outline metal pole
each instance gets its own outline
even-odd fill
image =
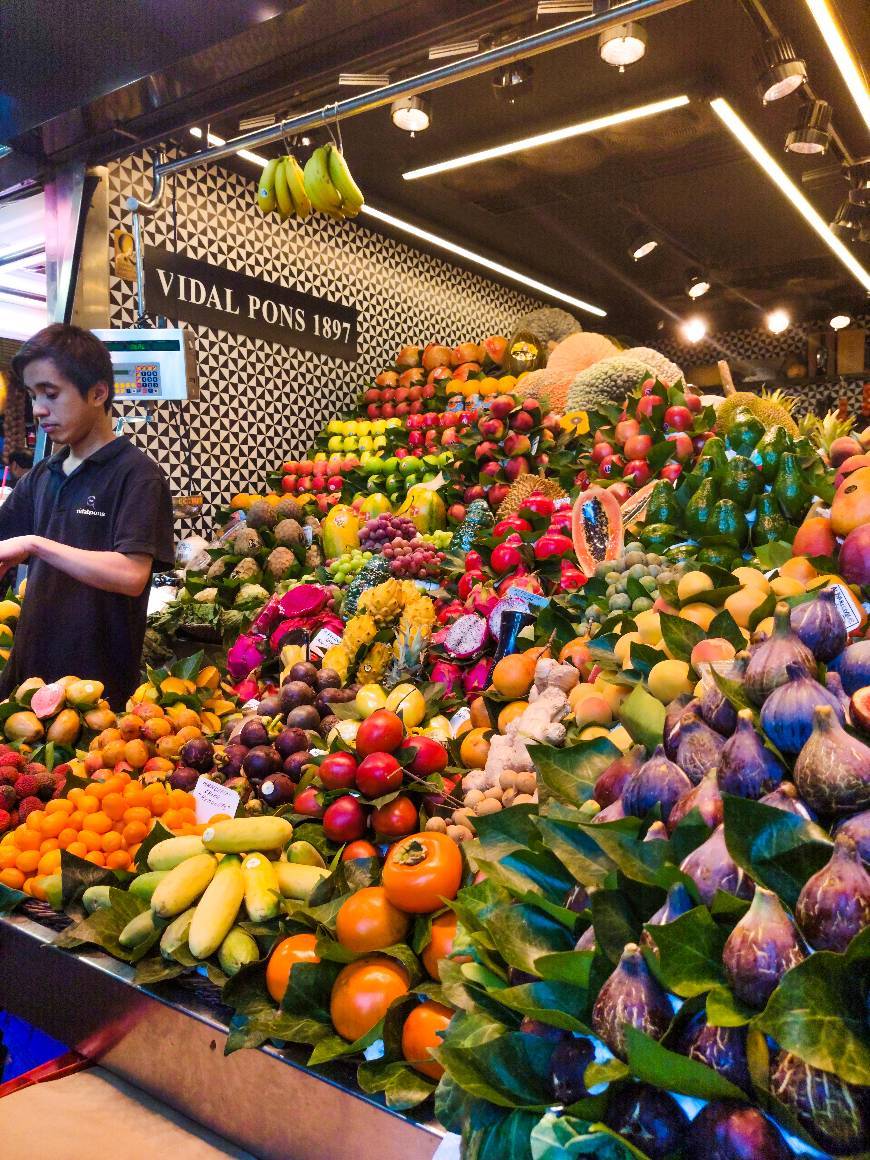
[[[0,256],[0,266],[8,265],[28,258],[45,254],[45,245],[40,243],[33,246],[21,249],[22,250],[8,252]]]
[[[574,43],[610,28],[644,16],[649,17],[686,4],[691,0],[630,0],[601,13],[589,15],[573,21],[441,66],[431,70],[299,115],[191,155],[155,165],[155,182],[168,175],[220,160],[242,149],[253,149],[279,141],[285,137],[392,103],[396,99],[429,91],[504,65]],[[148,205],[160,196],[157,184]]]

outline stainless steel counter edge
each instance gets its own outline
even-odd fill
[[[343,1083],[304,1067],[302,1052],[264,1047],[222,1055],[228,1027],[214,1012],[188,995],[174,997],[170,983],[154,991],[134,985],[132,968],[97,950],[73,954],[51,946],[54,932],[25,916],[15,915],[0,917],[0,1006],[45,1031],[181,1112],[265,1160],[339,1160],[349,1156],[387,1160],[430,1160],[444,1134],[435,1122],[419,1122],[360,1092],[353,1083],[351,1066],[337,1069]]]

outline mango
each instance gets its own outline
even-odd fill
[[[46,736],[47,741],[62,745],[73,745],[77,740],[81,732],[81,720],[78,712],[74,709],[67,708],[60,711],[49,726]]]
[[[93,708],[102,697],[104,690],[103,682],[88,680],[77,680],[68,684],[66,692],[66,698],[70,705],[76,708],[87,709]]]
[[[359,532],[360,528],[360,518],[351,506],[341,504],[335,504],[321,522],[321,530],[323,551],[327,559],[334,559],[360,546]]]
[[[446,528],[447,517],[445,504],[438,492],[424,485],[416,485],[410,489],[397,514],[408,517],[422,535]]]
[[[32,744],[42,739],[44,732],[43,726],[35,714],[29,711],[21,711],[11,715],[6,721],[3,727],[6,738],[12,741],[19,741]]]

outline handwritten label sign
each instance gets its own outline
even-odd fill
[[[224,814],[234,818],[240,803],[240,795],[233,790],[210,779],[203,775],[199,777],[193,791],[195,806],[196,824],[208,823],[215,814]]]
[[[833,584],[832,588],[834,592],[837,610],[848,632],[852,632],[860,627],[861,619],[854,605],[854,599],[842,584]]]
[[[314,637],[311,641],[309,647],[309,652],[318,658],[322,658],[330,648],[341,643],[341,637],[333,631],[327,628],[322,628]]]
[[[311,294],[205,262],[158,247],[146,247],[144,256],[146,296],[150,313],[236,334],[244,334],[288,347],[311,351],[346,362],[355,362],[358,357],[358,314],[355,307],[317,297]]]

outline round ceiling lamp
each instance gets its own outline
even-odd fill
[[[693,300],[697,299],[708,293],[711,287],[711,283],[708,279],[699,269],[690,274],[689,281],[686,287],[686,294]]]
[[[831,105],[822,100],[814,100],[804,106],[798,125],[789,132],[786,139],[786,149],[791,152],[802,154],[825,154],[830,142]]]
[[[695,316],[685,320],[681,327],[681,335],[687,343],[695,344],[701,341],[707,335],[707,325],[704,319],[699,316]]]
[[[622,72],[627,67],[639,61],[646,53],[647,34],[640,22],[630,21],[605,30],[600,34],[598,43],[599,55],[603,61]]]
[[[852,320],[850,315],[846,313],[840,312],[831,317],[829,325],[836,331],[843,329],[849,326]]]
[[[398,99],[392,103],[390,113],[393,124],[397,127],[412,134],[424,131],[431,125],[432,113],[430,102],[423,96],[411,96]]]
[[[784,98],[799,88],[807,79],[806,63],[798,57],[790,41],[784,37],[774,37],[767,40],[756,59],[759,74],[758,89],[764,104]]]
[[[781,308],[776,308],[766,315],[765,322],[767,329],[774,334],[782,334],[791,324],[791,318],[788,312]]]
[[[653,232],[648,226],[638,225],[630,230],[628,238],[628,253],[635,261],[639,261],[653,252],[659,244]]]

